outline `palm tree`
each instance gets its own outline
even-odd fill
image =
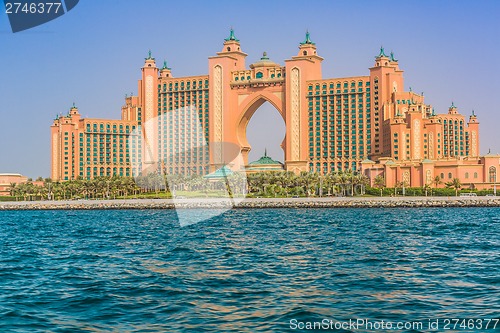
[[[356,173],[354,177],[354,182],[356,185],[356,186],[360,188],[360,195],[364,195],[365,193],[365,188],[369,185],[370,181],[368,177],[365,175],[361,173]]]
[[[429,190],[431,191],[431,196],[432,194],[432,190],[429,184],[425,184],[423,188],[425,192],[426,197]]]
[[[441,184],[442,183],[441,178],[440,176],[435,176],[433,180],[433,183],[435,186],[436,189],[440,183]]]
[[[384,189],[386,184],[385,179],[382,175],[379,175],[375,177],[374,182],[374,187],[379,188],[380,190],[380,195],[382,198],[383,193],[383,189]]]
[[[405,185],[405,182],[403,181],[397,181],[395,185],[395,195],[399,194],[398,193],[397,190],[398,188],[402,188],[403,189]],[[403,196],[405,193],[402,192]]]
[[[302,171],[299,176],[301,179],[301,183],[304,189],[307,196],[309,196],[313,193],[311,193],[311,189],[317,188],[318,179],[318,175],[319,174],[315,173],[308,172]]]
[[[332,191],[335,184],[335,174],[334,172],[330,172],[323,177],[324,185],[327,189],[327,196],[328,196],[332,195]]]
[[[46,186],[45,188],[45,185],[41,185],[43,186],[37,186],[38,190],[38,195],[40,196],[40,200],[46,200],[48,194],[48,190]]]
[[[15,196],[17,191],[17,183],[10,183],[9,187],[8,191],[9,190],[11,196]]]
[[[18,196],[22,196],[24,201],[26,201],[28,193],[28,187],[27,183],[22,183],[24,184],[18,184],[16,188],[17,188],[17,193],[20,195]]]
[[[123,183],[123,187],[124,195],[125,197],[133,193],[135,196],[135,190],[136,192],[137,185],[134,179],[130,177],[125,177]]]
[[[462,185],[459,178],[453,178],[451,182],[446,183],[446,187],[449,188],[454,188],[455,190],[456,196],[458,196],[458,191],[462,186]]]
[[[356,176],[352,170],[350,169],[346,170],[347,184],[349,186],[351,190],[350,192],[350,196],[354,196],[354,187],[356,180]]]
[[[253,188],[254,193],[265,196],[269,191],[269,185],[274,183],[274,177],[275,179],[274,173],[258,172],[260,173],[251,174],[252,179],[249,185]]]
[[[341,186],[342,194],[344,196],[346,196],[347,192],[347,187],[350,183],[350,176],[348,172],[344,171],[339,171],[338,174],[339,185]]]
[[[332,191],[333,193],[337,194],[342,191],[341,190],[340,188],[341,176],[340,177],[341,172],[339,171],[336,171],[332,172],[329,178],[330,178],[330,180]]]

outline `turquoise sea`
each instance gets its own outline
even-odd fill
[[[360,318],[376,321],[411,321],[453,318],[498,318],[500,311],[500,208],[426,209],[235,209],[201,223],[180,228],[174,210],[58,211],[0,211],[0,332],[307,332],[291,326],[291,322],[316,322],[326,319],[340,322]],[[356,332],[342,327],[338,332]],[[409,329],[404,332],[429,331]],[[475,327],[464,332],[480,331]]]

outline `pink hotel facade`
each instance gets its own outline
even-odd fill
[[[324,79],[322,75],[322,60],[308,32],[304,41],[300,43],[298,54],[284,61],[284,66],[271,61],[265,52],[260,60],[246,67],[245,58],[240,42],[231,30],[229,37],[225,39],[221,51],[208,58],[208,75],[175,77],[165,61],[160,69],[150,52],[141,70],[137,96],[127,96],[121,111],[121,120],[83,119],[74,105],[66,116],[58,116],[51,125],[52,155],[52,179],[59,180],[117,175],[132,176],[131,160],[139,146],[129,147],[127,136],[149,120],[159,116],[166,117],[170,127],[162,130],[154,156],[166,173],[208,173],[222,166],[214,152],[204,149],[186,155],[185,150],[197,146],[203,139],[210,143],[229,142],[240,148],[245,165],[249,165],[248,154],[251,148],[246,137],[246,127],[254,112],[265,102],[272,104],[280,114],[286,126],[286,135],[281,145],[285,154],[284,169],[293,172],[309,171],[324,174],[338,170],[351,169],[365,174],[372,180],[379,175],[383,176],[389,188],[403,181],[408,186],[431,185],[437,175],[444,183],[458,177],[466,187],[489,188],[496,185],[500,156],[491,154],[479,156],[479,122],[474,112],[467,117],[459,113],[457,107],[452,104],[446,113],[436,114],[432,106],[425,103],[423,94],[404,90],[403,72],[393,54],[387,55],[382,47],[367,76]],[[193,119],[183,119],[182,109],[194,105],[201,131],[179,130]],[[144,135],[148,136],[147,128],[142,128]],[[176,154],[175,162],[168,158]]]

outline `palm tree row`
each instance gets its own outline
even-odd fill
[[[254,195],[263,196],[314,196],[335,195],[350,196],[364,193],[364,189],[369,182],[367,177],[361,174],[350,171],[337,171],[324,175],[320,175],[316,173],[302,172],[297,175],[292,172],[283,172],[254,173],[247,176],[248,186],[248,192]]]
[[[18,200],[46,200],[87,199],[108,199],[120,197],[136,196],[140,193],[163,193],[176,195],[176,191],[198,192],[208,194],[209,191],[225,191],[231,195],[240,195],[248,193],[254,196],[278,197],[299,196],[329,196],[334,195],[349,196],[364,194],[364,190],[369,184],[368,178],[361,174],[350,171],[336,171],[322,176],[316,173],[304,172],[298,174],[282,171],[284,172],[265,172],[248,174],[245,181],[244,173],[236,173],[221,179],[211,180],[199,175],[163,175],[154,173],[135,178],[125,177],[99,177],[88,180],[80,179],[63,182],[52,181],[49,177],[43,181],[43,185],[37,185],[31,181],[21,184],[11,183],[10,188],[10,194]],[[385,179],[381,176],[374,178],[374,187],[380,189],[380,196],[385,186]],[[454,188],[456,196],[461,186],[459,179],[455,179],[445,184],[447,188]],[[437,177],[432,181],[435,187],[442,183],[441,178]],[[431,188],[424,187],[425,192]]]
[[[53,181],[49,178],[44,179],[37,179],[37,183],[44,182],[41,186],[30,181],[20,184],[10,183],[10,195],[19,200],[55,200],[78,199],[109,199],[121,197],[135,196],[142,193],[152,193],[159,194],[161,191],[169,195],[171,187],[174,196],[176,190],[202,192],[227,190],[230,194],[236,191],[238,195],[245,192],[247,186],[241,173],[236,173],[223,179],[211,181],[199,175],[163,175],[154,173],[134,178],[128,177],[98,177],[90,180],[80,179],[72,180],[63,182]]]
[[[363,175],[348,171],[344,172],[336,172],[325,175],[307,172],[303,172],[298,175],[284,171],[282,172],[268,172],[248,174],[246,180],[243,173],[235,173],[224,178],[211,180],[199,175],[164,175],[152,173],[147,175],[134,178],[126,177],[99,177],[89,180],[79,179],[62,182],[53,181],[49,178],[43,179],[38,179],[43,185],[36,184],[31,181],[21,184],[11,183],[10,188],[10,194],[18,200],[56,200],[79,199],[108,199],[120,197],[134,196],[140,193],[158,193],[162,192],[175,195],[175,191],[184,191],[208,193],[208,191],[225,191],[232,195],[241,195],[247,193],[258,196],[299,196],[348,195],[361,194],[368,183],[368,179]]]
[[[17,184],[14,183],[10,184],[10,194],[17,199],[30,200],[60,200],[80,198],[92,199],[103,198],[115,198],[118,196],[126,196],[134,193],[138,193],[141,189],[136,184],[133,178],[123,177],[100,177],[89,180],[80,179],[62,182],[53,181],[49,178],[43,179],[43,185],[38,185],[29,180],[27,183]]]

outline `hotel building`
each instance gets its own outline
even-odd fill
[[[247,166],[250,147],[246,137],[246,127],[254,112],[266,101],[277,109],[286,125],[286,135],[281,145],[285,153],[284,169],[293,172],[310,171],[324,174],[338,170],[349,169],[365,173],[372,179],[381,174],[389,187],[403,181],[410,186],[424,186],[437,176],[442,176],[443,182],[456,178],[477,187],[487,187],[496,182],[496,173],[500,158],[490,155],[479,157],[479,121],[474,113],[467,117],[461,114],[453,103],[446,114],[437,114],[432,106],[425,103],[423,94],[404,90],[403,71],[393,53],[386,55],[382,47],[366,76],[347,77],[326,79],[322,77],[322,59],[308,33],[300,44],[297,55],[285,60],[283,66],[271,61],[265,52],[260,60],[246,67],[245,60],[247,54],[243,52],[239,41],[232,30],[225,40],[221,51],[208,58],[208,75],[185,77],[175,77],[165,61],[160,69],[150,52],[141,70],[137,96],[127,96],[119,120],[82,119],[76,107],[71,108],[68,115],[57,117],[52,124],[52,178],[59,180],[117,175],[130,176],[147,168],[170,174],[209,173],[228,163],[219,149],[212,149],[218,143],[228,143],[237,147]],[[146,156],[142,153],[144,142],[155,149]],[[132,133],[146,139],[128,142],[126,137]],[[139,166],[138,170],[131,170],[133,159]],[[243,167],[229,163],[233,169]]]
[[[14,173],[0,173],[0,196],[9,196],[11,193],[11,189],[13,185],[23,184],[28,182],[28,178],[20,174]]]

